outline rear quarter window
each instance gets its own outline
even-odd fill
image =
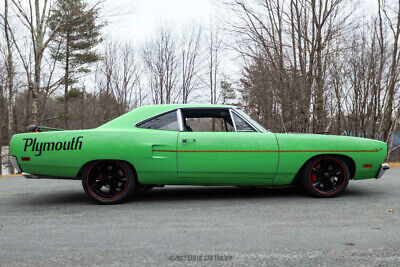
[[[162,130],[175,131],[179,131],[179,125],[177,117],[177,111],[173,111],[156,117],[146,121],[137,125],[138,128],[151,129]]]

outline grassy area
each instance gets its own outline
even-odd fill
[[[9,175],[0,175],[0,178],[14,177],[17,176],[22,176],[22,174],[11,174]]]
[[[400,162],[389,162],[388,165],[389,163],[390,168],[400,168]]]

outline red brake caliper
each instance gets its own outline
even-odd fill
[[[99,181],[103,181],[103,176],[100,172],[98,179],[99,177]]]
[[[318,175],[314,174],[312,176],[312,180],[314,183],[317,179],[317,176]]]

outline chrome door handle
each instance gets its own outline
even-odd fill
[[[185,144],[189,141],[195,142],[197,140],[195,139],[182,139],[183,143],[183,145],[187,145]]]

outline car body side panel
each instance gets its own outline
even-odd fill
[[[138,173],[139,181],[144,173],[150,173],[143,176],[149,179],[153,177],[160,177],[164,175],[173,179],[177,177],[176,168],[176,154],[169,154],[160,155],[152,152],[153,148],[176,150],[176,143],[178,132],[141,129],[136,128],[133,130],[93,130],[50,132],[19,134],[13,136],[10,154],[16,156],[23,172],[35,174],[65,177],[75,177],[84,164],[93,160],[110,159],[124,160],[132,164]],[[75,149],[68,149],[68,142],[72,142],[73,138],[78,138],[83,143]],[[48,150],[47,143],[53,144],[61,143],[66,149],[57,150],[51,146]],[[34,140],[34,147],[32,152],[32,146],[28,146],[25,150],[26,141]],[[45,149],[40,152],[40,147],[46,142]],[[30,161],[22,161],[22,158],[30,158]]]
[[[178,166],[179,146],[184,150],[178,140],[179,132],[134,128],[135,123],[154,115],[181,107],[181,105],[166,105],[151,107],[141,107],[95,129],[87,130],[47,132],[18,134],[14,135],[10,144],[10,155],[16,156],[22,171],[33,174],[66,177],[75,177],[83,165],[94,160],[111,159],[127,161],[133,165],[138,175],[139,182],[146,184],[191,184],[214,185],[270,185],[285,185],[291,183],[297,172],[308,160],[314,156],[325,154],[331,154],[347,156],[354,160],[356,166],[354,179],[366,179],[375,177],[387,154],[387,145],[383,142],[367,139],[353,137],[299,134],[247,133],[242,135],[264,135],[268,138],[265,144],[261,142],[262,138],[248,142],[244,139],[235,143],[233,139],[242,133],[226,133],[232,136],[215,145],[207,146],[207,142],[197,149],[214,150],[267,150],[256,156],[252,152],[207,154],[203,153],[198,158],[204,162],[208,159],[215,168],[203,177],[193,177],[189,175],[178,177]],[[227,164],[222,168],[229,168],[234,170],[236,177],[225,175],[221,177],[213,172],[219,168],[215,165],[218,160],[228,159],[233,156],[239,163],[233,166]],[[191,169],[196,170],[196,157],[189,157],[182,160],[183,172],[189,173]],[[260,164],[265,162],[258,155],[264,156],[269,169],[264,172],[269,175],[264,175]],[[241,174],[237,174],[245,167],[254,166]],[[191,133],[185,132],[181,135],[190,138]],[[372,165],[372,168],[364,168],[364,165]],[[201,145],[208,138],[202,138]],[[22,158],[29,158],[29,161],[22,161]],[[190,105],[184,107],[197,107],[197,105]],[[271,179],[273,175],[276,169],[275,179]],[[244,174],[252,172],[249,177]]]
[[[353,179],[357,180],[362,179],[366,179],[375,177],[386,157],[387,153],[387,148],[386,143],[369,139],[344,136],[304,134],[276,134],[280,151],[279,165],[277,175],[274,181],[274,185],[280,185],[289,184],[303,165],[312,157],[320,155],[340,155],[347,156],[354,160],[356,169]],[[364,165],[372,165],[372,168],[364,168]]]
[[[256,179],[273,179],[276,173],[279,153],[276,139],[273,133],[247,132],[180,132],[178,140],[178,176],[181,178],[197,178],[201,179],[214,178],[219,178],[228,180],[234,180],[240,178],[245,180]],[[182,141],[187,139],[187,143]]]
[[[14,135],[10,144],[10,154],[16,156],[19,164],[23,172],[53,176],[70,177],[74,177],[79,170],[79,165],[92,156],[87,153],[81,153],[87,151],[91,142],[88,141],[89,131],[59,131],[57,132],[27,133]],[[75,141],[78,137],[83,144],[75,147]]]

